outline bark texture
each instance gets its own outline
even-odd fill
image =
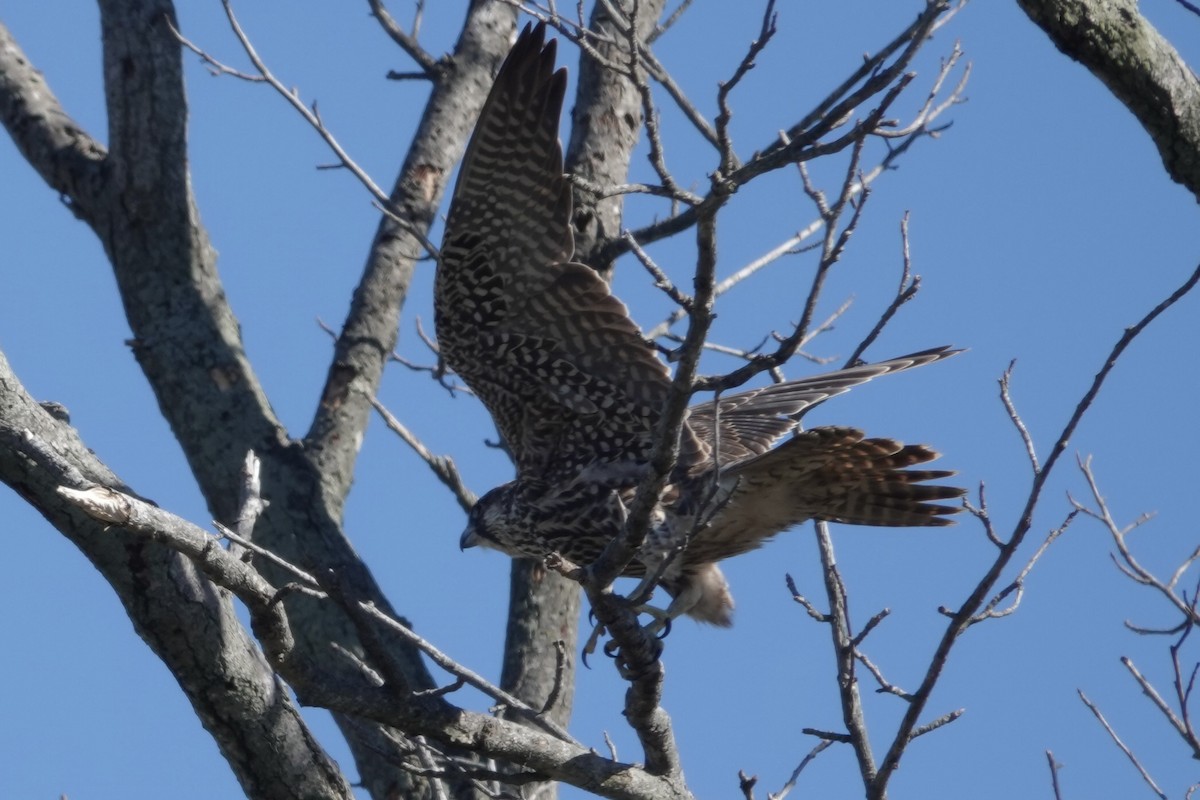
[[[100,0],[110,149],[106,149],[75,124],[5,29],[0,31],[0,116],[25,158],[95,232],[110,259],[133,336],[130,345],[216,519],[234,522],[239,465],[247,450],[254,449],[263,461],[263,496],[273,501],[255,529],[256,542],[319,574],[337,575],[342,593],[391,608],[341,530],[341,516],[358,447],[387,354],[394,348],[400,309],[416,257],[423,255],[411,231],[426,231],[515,26],[515,10],[499,2],[472,2],[460,40],[437,74],[432,95],[391,197],[407,224],[383,220],[338,347],[322,403],[306,441],[293,440],[279,422],[243,350],[238,324],[224,295],[211,246],[191,190],[187,156],[187,106],[174,9],[169,0]],[[395,767],[400,750],[378,726],[335,715],[356,755],[362,780],[376,797],[426,793],[427,781]],[[220,675],[228,654],[216,647],[174,650],[154,640],[160,629],[151,618],[134,620],[213,729],[222,716],[206,708],[224,689],[204,677]],[[285,600],[300,649],[310,658],[329,660],[330,643],[361,653],[354,625],[331,603],[293,596]],[[252,764],[269,760],[244,742],[270,742],[251,722],[217,737],[249,796],[282,797],[297,786],[266,768],[254,773]],[[127,606],[147,601],[146,614],[185,615],[208,609],[188,630],[229,630],[228,602],[195,575],[188,597],[128,598]],[[415,647],[396,642],[394,657],[408,689],[428,689],[434,684]],[[110,552],[111,570],[151,570],[140,548]],[[71,528],[44,494],[35,505],[69,536]],[[218,706],[264,706],[239,697],[234,685]],[[260,662],[255,668],[268,683],[263,696],[280,694]],[[189,605],[193,596],[212,596],[209,605]],[[175,573],[191,569],[172,558]],[[255,651],[248,639],[234,647]],[[166,565],[166,552],[153,564]],[[263,565],[272,578],[284,577]]]
[[[1154,141],[1168,174],[1200,200],[1200,80],[1171,44],[1141,14],[1135,0],[1017,0],[1021,8],[1045,32],[1060,51],[1084,65],[1131,111]]]
[[[60,484],[80,489],[95,484],[126,492],[130,489],[87,448],[71,425],[43,409],[24,389],[0,353],[0,479],[31,504],[90,560],[113,588],[142,639],[171,670],[204,726],[213,736],[247,796],[273,800],[295,800],[299,798],[353,798],[353,792],[336,765],[312,737],[285,688],[235,614],[230,593],[213,585],[189,560],[172,550],[85,516],[55,493]]]
[[[572,130],[565,156],[566,171],[602,188],[626,183],[633,151],[642,128],[643,108],[640,92],[628,76],[597,62],[585,53],[580,58],[576,103],[571,113]],[[623,195],[598,199],[578,190],[575,194],[574,228],[577,259],[606,274],[612,269],[612,263],[596,263],[603,247],[621,235]],[[610,63],[628,65],[630,59],[624,21],[614,20],[604,3],[598,3],[591,22],[592,29],[598,32],[600,41],[596,48]],[[649,0],[637,4],[639,41],[645,41],[662,14],[666,0]],[[627,2],[619,7],[627,12],[635,5]]]

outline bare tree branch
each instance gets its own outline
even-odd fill
[[[292,800],[302,796],[351,800],[353,791],[333,760],[321,748],[290,699],[290,695],[263,658],[253,637],[242,627],[232,603],[185,559],[167,548],[147,543],[84,515],[58,495],[58,488],[82,489],[97,486],[128,494],[129,490],[80,439],[76,430],[47,412],[28,395],[0,353],[0,480],[22,495],[90,560],[112,587],[139,635],[173,672],[190,677],[180,685],[199,717],[203,720],[247,795],[258,800]],[[304,776],[304,787],[297,785],[297,776]]]
[[[210,579],[237,595],[246,606],[268,658],[305,702],[366,718],[455,747],[470,746],[479,753],[522,765],[545,776],[588,788],[603,796],[619,798],[690,798],[677,776],[658,777],[640,768],[603,759],[569,739],[537,732],[505,721],[476,714],[450,705],[441,693],[413,693],[371,679],[368,675],[346,673],[341,680],[331,678],[319,661],[308,659],[297,647],[284,606],[278,602],[278,591],[249,565],[218,546],[217,539],[193,525],[135,497],[98,486],[82,491],[67,488],[60,493],[89,515],[156,542],[162,543],[191,559]],[[365,604],[360,609],[388,631],[412,633],[407,626]],[[463,668],[453,666],[464,680],[490,686]],[[428,644],[427,654],[437,652]]]
[[[844,723],[848,732],[848,739],[854,750],[856,761],[864,786],[871,786],[876,780],[877,768],[869,737],[854,667],[855,658],[847,591],[839,572],[827,523],[818,520],[815,525],[827,597],[830,604],[829,620],[834,652],[837,664],[838,684]]]
[[[476,500],[476,496],[465,484],[453,459],[448,456],[439,456],[434,454],[377,399],[373,399],[372,404],[389,429],[396,433],[429,467],[438,478],[451,492],[464,512],[469,512]]]
[[[1045,751],[1051,775],[1052,787],[1054,795],[1054,800],[1063,800],[1059,784],[1058,771],[1061,766],[1055,759],[1051,751]]]
[[[768,794],[768,800],[783,800],[795,786],[803,770],[822,752],[830,746],[833,742],[827,739],[822,741],[806,754],[797,766],[790,776],[788,780],[778,792]]]
[[[1082,701],[1093,714],[1100,724],[1112,739],[1114,743],[1126,756],[1137,770],[1143,779],[1155,794],[1163,800],[1167,800],[1167,796],[1158,786],[1146,770],[1137,757],[1121,739],[1097,707],[1082,691],[1078,690],[1078,695]]]
[[[450,175],[490,87],[492,76],[506,53],[516,25],[513,10],[496,3],[474,0],[469,6],[463,28],[450,57],[454,66],[435,82],[412,141],[385,205],[400,220],[384,215],[380,223],[340,333],[318,407],[304,440],[339,509],[351,484],[358,448],[372,410],[371,399],[377,394],[384,367],[396,344],[399,317],[422,245],[420,241],[432,223]]]
[[[419,5],[412,35],[405,32],[389,13],[381,0],[368,0],[372,15],[379,21],[381,27],[396,44],[417,63],[424,75],[433,80],[441,79],[441,64],[421,47],[416,38],[420,19],[421,5]]]
[[[33,65],[4,25],[0,23],[0,120],[24,158],[50,187],[58,192],[76,215],[94,225],[101,210],[98,205],[107,185],[104,169],[108,154],[107,149],[81,128],[62,106],[40,72]]]
[[[856,363],[879,336],[900,308],[915,297],[920,288],[920,276],[912,274],[912,266],[908,232],[909,215],[907,211],[901,221],[900,229],[902,248],[902,271],[896,292],[891,302],[881,315],[873,328],[863,339],[846,361],[848,366]]]
[[[1164,582],[1141,564],[1128,547],[1127,536],[1149,518],[1144,516],[1128,526],[1121,527],[1112,515],[1096,481],[1089,458],[1078,459],[1078,465],[1086,480],[1096,505],[1096,509],[1091,509],[1071,500],[1077,510],[1101,522],[1110,532],[1119,557],[1116,562],[1125,575],[1138,583],[1154,588],[1178,610],[1188,625],[1200,624],[1200,619],[1195,606],[1195,597],[1191,602],[1175,591],[1175,585],[1186,570],[1200,558],[1200,547],[1196,548],[1179,566],[1169,581]]]
[[[913,77],[904,72],[931,32],[955,14],[962,4],[952,8],[946,0],[927,0],[926,8],[913,23],[874,56],[865,60],[862,66],[803,118],[741,166],[721,176],[733,187],[744,185],[760,175],[785,166],[843,150],[866,135],[878,133],[883,114]],[[707,203],[714,202],[711,194],[701,205],[690,207],[675,215],[632,233],[639,243],[645,244],[674,235],[695,225]],[[843,123],[856,111],[875,96],[879,97],[873,110],[847,133],[831,141],[820,141]],[[607,261],[627,252],[627,243],[614,239],[602,253],[603,260]],[[940,85],[946,78],[943,69],[936,82]],[[922,128],[913,135],[925,135],[927,130]],[[961,93],[961,85],[954,92]]]
[[[1141,14],[1135,0],[1017,0],[1032,21],[1044,30],[1058,49],[1079,62],[1095,75],[1135,116],[1157,146],[1168,174],[1200,199],[1200,80],[1171,44]]]
[[[1009,539],[1000,547],[998,556],[962,605],[954,612],[940,641],[931,658],[926,674],[911,700],[873,783],[868,788],[869,797],[883,798],[888,781],[899,764],[900,758],[915,734],[917,722],[945,665],[950,652],[959,637],[968,627],[1008,564],[1015,555],[1031,526],[1033,513],[1045,483],[1083,416],[1091,406],[1110,373],[1127,347],[1159,316],[1194,288],[1200,277],[1199,265],[1182,284],[1134,325],[1125,330],[1071,415],[1057,439],[1049,456],[1036,474],[1021,517]]]

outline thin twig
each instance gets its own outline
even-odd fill
[[[806,181],[806,191],[820,212],[825,224],[825,234],[822,245],[822,254],[813,277],[799,322],[794,325],[792,332],[781,340],[779,346],[774,352],[758,356],[751,362],[722,376],[699,379],[697,389],[704,391],[719,391],[739,386],[760,372],[777,367],[788,361],[806,340],[828,274],[841,257],[860,221],[868,194],[864,191],[859,203],[851,205],[850,200],[857,195],[852,187],[861,182],[857,168],[863,152],[864,141],[860,140],[853,144],[847,175],[837,199],[832,205],[827,204],[824,194]],[[840,227],[840,220],[848,207],[851,216],[844,226]]]
[[[739,770],[738,774],[739,782],[739,786],[744,800],[754,800],[754,788],[758,780],[757,776],[749,776],[743,770]]]
[[[989,541],[999,549],[1003,549],[1005,545],[996,532],[994,525],[989,513],[987,504],[986,485],[984,481],[980,481],[978,489],[978,505],[972,504],[967,496],[963,498],[963,508],[980,522]]]
[[[830,622],[828,615],[816,609],[798,590],[793,578],[790,574],[785,574],[786,585],[789,590],[794,601],[803,607],[812,619],[822,623]]]
[[[231,0],[221,0],[227,19],[241,46],[259,74],[258,79],[230,68],[221,69],[223,73],[267,83],[295,109],[321,137],[336,156],[340,164],[352,173],[382,207],[390,210],[392,217],[420,242],[428,252],[436,257],[437,250],[424,234],[415,224],[401,216],[394,207],[389,197],[342,147],[336,137],[328,130],[320,116],[315,103],[311,108],[301,101],[297,91],[288,88],[273,74],[259,55],[234,14]],[[204,54],[205,61],[213,66],[221,65],[216,59]],[[181,44],[188,45],[181,37]],[[192,45],[196,52],[201,52]]]
[[[1033,510],[1037,506],[1045,483],[1084,415],[1090,407],[1126,348],[1143,330],[1193,288],[1200,279],[1199,265],[1182,284],[1134,325],[1126,329],[1113,348],[1104,364],[1068,419],[1040,471],[1036,474],[1024,508],[1014,531],[982,578],[949,622],[931,658],[924,677],[904,715],[886,755],[881,763],[872,791],[878,796],[885,795],[887,785],[912,737],[912,733],[955,644],[981,606],[1020,546],[1032,525]]]
[[[822,752],[834,743],[832,739],[824,739],[811,750],[804,757],[793,771],[785,785],[777,793],[768,793],[768,800],[783,800],[795,786],[802,771]]]
[[[1055,759],[1052,752],[1046,749],[1045,753],[1051,774],[1052,786],[1054,796],[1054,800],[1062,800],[1062,796],[1059,781],[1058,771],[1061,766]]]
[[[654,286],[662,291],[676,303],[685,314],[691,307],[693,299],[679,289],[627,231],[622,236],[627,238],[632,252],[654,280]]]
[[[469,512],[478,498],[466,485],[452,457],[435,455],[376,398],[372,397],[370,401],[372,406],[384,421],[388,428],[397,434],[427,465],[435,475],[451,492],[460,506],[465,512]]]
[[[714,292],[715,296],[719,297],[743,281],[785,256],[797,253],[800,244],[822,227],[823,221],[819,219],[803,230],[785,240],[770,250],[739,269],[716,285]],[[669,317],[645,334],[648,339],[654,339],[667,334],[671,327],[686,316],[686,309],[674,309]],[[630,240],[637,243],[637,239],[631,232],[626,232]]]
[[[729,134],[729,124],[732,118],[732,111],[729,104],[729,96],[749,71],[755,67],[755,61],[777,32],[777,16],[774,9],[776,0],[767,0],[758,37],[752,42],[743,58],[729,79],[719,83],[717,96],[718,114],[715,121],[721,173],[729,173],[741,166]]]
[[[641,58],[638,26],[635,20],[624,20],[624,29],[628,57],[627,74],[638,94],[642,105],[643,126],[646,131],[649,148],[649,160],[664,188],[673,199],[681,200],[693,206],[700,202],[700,198],[681,189],[666,165],[665,152],[659,125],[659,117],[650,88],[646,80]],[[610,5],[610,13],[619,26],[622,24],[620,10]],[[635,0],[632,14],[637,17],[638,7]]]
[[[290,573],[312,588],[318,587],[318,582],[315,577],[292,564],[271,551],[258,545],[248,538],[242,536],[219,522],[214,521],[214,526],[222,537],[244,549],[260,556]]]
[[[1013,359],[1009,364],[999,381],[1000,393],[1001,400],[1010,420],[1018,432],[1024,446],[1034,474],[1040,473],[1041,469],[1032,437],[1019,414],[1012,399],[1010,391],[1011,379],[1017,361]]]
[[[1049,532],[1041,544],[1010,584],[990,600],[980,612],[972,617],[969,624],[974,624],[989,619],[996,619],[1011,615],[1018,609],[1024,594],[1025,581],[1029,574],[1054,541],[1065,532],[1078,514],[1078,509],[1073,509],[1059,526]],[[1004,609],[996,610],[1007,596],[1016,593],[1012,603]],[[943,607],[942,613],[949,614]]]
[[[648,36],[646,42],[648,45],[653,43],[673,27],[690,7],[692,4],[693,0],[682,0],[676,8],[664,21],[655,25],[654,29]]]
[[[861,644],[874,628],[882,622],[891,612],[889,608],[884,608],[867,621],[863,628],[851,641],[851,645],[856,648]]]
[[[883,693],[892,694],[906,700],[911,700],[912,694],[893,684],[884,677],[880,668],[876,665],[863,653],[856,649],[855,656],[872,675],[875,679],[879,686],[877,693]]]
[[[1071,502],[1077,510],[1101,522],[1110,531],[1118,556],[1113,557],[1114,563],[1126,576],[1138,583],[1154,588],[1184,616],[1184,624],[1197,624],[1200,620],[1194,600],[1190,602],[1176,592],[1174,587],[1183,574],[1200,556],[1200,547],[1196,548],[1181,564],[1176,570],[1169,582],[1165,583],[1141,564],[1129,548],[1127,540],[1128,534],[1137,528],[1150,517],[1144,515],[1128,526],[1122,527],[1115,520],[1100,490],[1088,457],[1077,459],[1078,465],[1086,480],[1096,505],[1094,510],[1083,506],[1072,498]],[[1174,633],[1182,629],[1177,627],[1168,632]]]
[[[847,366],[855,364],[880,335],[899,309],[902,306],[915,297],[920,288],[921,277],[913,275],[908,232],[909,214],[905,212],[900,225],[902,252],[902,269],[898,287],[895,295],[870,332],[863,339],[847,360]]]
[[[1077,690],[1078,695],[1082,701],[1093,714],[1118,747],[1132,763],[1148,786],[1163,800],[1167,800],[1167,795],[1161,790],[1133,752],[1121,739],[1097,707],[1081,690]]]
[[[431,750],[423,736],[417,735],[413,740],[417,754],[422,766],[430,775],[430,785],[433,791],[434,800],[448,800],[447,787],[441,776],[434,774],[440,772],[444,774],[444,770],[440,769],[435,762]]]
[[[492,698],[510,708],[564,741],[579,745],[578,741],[557,723],[543,716],[518,698],[503,690],[476,673],[445,654],[410,628],[387,614],[370,602],[358,602],[359,609],[386,628],[397,633],[419,649],[441,668]]]
[[[915,739],[921,736],[936,730],[958,719],[965,713],[965,709],[956,709],[914,729],[910,736],[910,740]]]
[[[1182,719],[1177,716],[1174,711],[1144,675],[1139,671],[1130,658],[1122,656],[1120,660],[1139,685],[1144,693],[1167,719],[1170,723],[1186,740],[1189,736],[1189,732]]]
[[[184,36],[175,27],[168,17],[166,23],[179,43],[199,57],[208,67],[211,75],[226,75],[250,82],[265,82],[265,77],[242,72],[221,62]]]
[[[615,762],[619,760],[617,748],[614,742],[606,729],[602,733],[607,748],[608,748],[611,759]]]
[[[416,38],[419,29],[423,4],[418,2],[413,34],[409,34],[404,31],[385,8],[381,0],[367,0],[373,15],[390,38],[398,45],[420,66],[423,76],[431,80],[437,79],[440,74],[440,64],[428,52],[421,47]]]
[[[816,521],[815,527],[827,598],[830,605],[830,630],[836,662],[838,688],[843,718],[847,726],[848,740],[852,746],[864,786],[870,786],[876,778],[877,770],[869,736],[857,678],[855,674],[855,659],[846,587],[838,569],[831,536],[826,521]]]
[[[844,743],[848,744],[852,742],[852,737],[847,734],[829,731],[808,727],[801,728],[802,733],[816,737],[829,742]]]
[[[928,36],[962,7],[961,2],[953,8],[942,0],[930,1],[916,21],[836,88],[812,111],[739,168],[722,176],[731,185],[740,186],[767,172],[844,149],[857,140],[883,132],[882,116],[912,79],[905,70]],[[706,197],[704,203],[635,231],[634,235],[640,243],[645,244],[680,233],[696,224],[711,197]],[[868,175],[871,181],[920,138],[937,135],[942,129],[932,128],[933,119],[954,103],[949,101],[933,107],[913,133],[892,149],[882,163]],[[820,141],[878,94],[883,97],[865,119],[844,136],[825,142]],[[627,252],[628,244],[616,238],[600,252],[599,259],[606,263]],[[961,80],[950,96],[956,101],[966,86]]]

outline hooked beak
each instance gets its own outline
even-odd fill
[[[465,550],[469,548],[475,547],[480,544],[480,538],[476,535],[473,524],[465,529],[460,538],[460,550]]]

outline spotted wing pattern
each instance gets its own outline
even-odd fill
[[[555,42],[543,44],[545,28],[525,28],[500,70],[467,149],[450,208],[435,289],[435,311],[439,344],[443,361],[467,382],[488,408],[515,458],[521,480],[547,484],[572,480],[587,466],[589,479],[624,484],[634,483],[652,448],[653,434],[669,388],[669,373],[629,317],[626,307],[610,294],[607,284],[589,267],[572,262],[571,195],[557,134],[566,81],[565,70],[554,70]]]

